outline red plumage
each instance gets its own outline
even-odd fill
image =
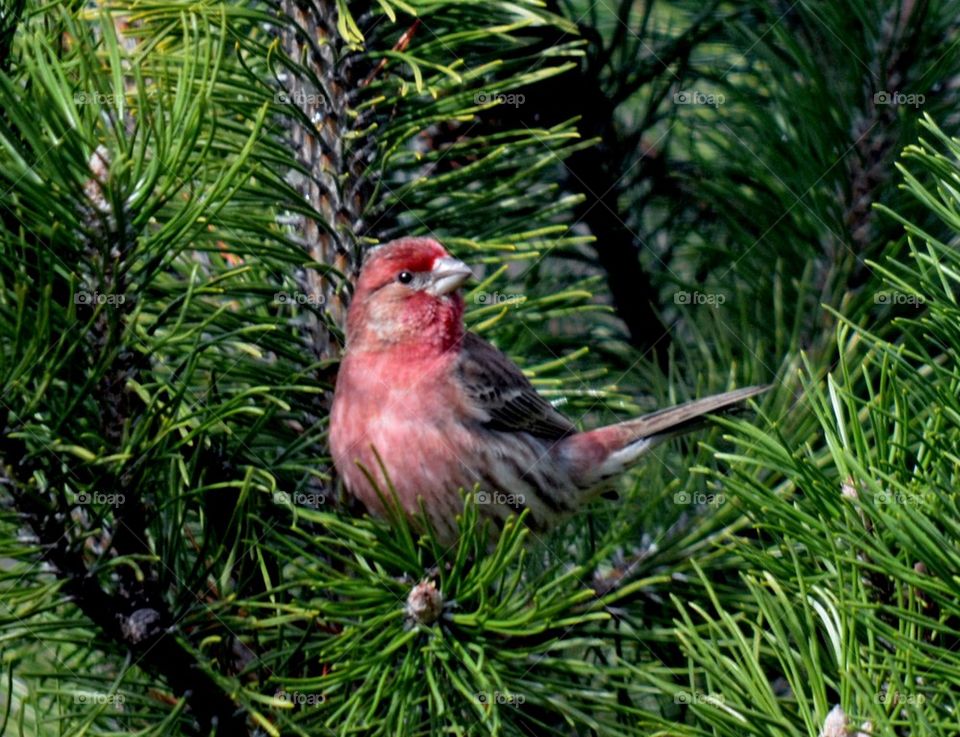
[[[382,492],[387,489],[378,456],[407,515],[418,515],[420,498],[441,540],[455,539],[455,516],[463,508],[458,489],[478,487],[478,508],[498,521],[529,507],[531,525],[542,530],[575,511],[661,440],[692,428],[704,414],[720,411],[763,391],[767,387],[749,387],[676,406],[633,420],[581,433],[536,392],[517,366],[491,344],[463,328],[464,301],[457,290],[472,272],[431,238],[405,238],[373,249],[364,263],[348,313],[346,351],[339,370],[331,417],[330,442],[333,461],[347,489],[373,513],[383,513],[381,501],[360,465],[373,476]]]

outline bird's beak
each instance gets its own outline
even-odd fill
[[[472,274],[471,269],[463,262],[451,257],[444,257],[436,260],[430,273],[430,281],[425,291],[435,296],[441,296],[451,293],[461,286]]]

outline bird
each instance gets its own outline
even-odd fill
[[[613,480],[647,455],[658,443],[701,426],[706,415],[726,411],[767,390],[768,386],[751,386],[709,396],[604,427],[581,431],[537,391],[519,367],[489,341],[465,329],[462,287],[473,274],[469,265],[454,257],[434,238],[407,236],[367,250],[347,312],[345,342],[331,406],[328,441],[333,464],[348,495],[358,500],[374,516],[386,517],[394,494],[401,513],[419,530],[426,518],[440,543],[453,544],[459,537],[457,518],[463,511],[464,495],[473,493],[478,511],[499,531],[509,517],[529,509],[525,522],[535,531],[547,531],[581,510],[588,501],[611,488]]]

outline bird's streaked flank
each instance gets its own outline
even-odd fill
[[[381,490],[388,489],[381,462],[406,514],[414,519],[420,512],[419,496],[440,539],[451,543],[455,537],[455,516],[463,509],[459,488],[480,487],[479,510],[501,521],[527,507],[531,526],[544,530],[575,511],[662,440],[698,427],[706,414],[726,410],[764,391],[767,387],[748,387],[700,399],[610,426],[582,432],[540,396],[515,364],[488,342],[464,329],[464,302],[458,288],[471,276],[471,269],[430,238],[404,238],[373,249],[365,262],[347,315],[347,348],[337,378],[331,418],[330,443],[333,461],[347,489],[373,513],[383,514],[382,501],[366,473],[370,473]]]

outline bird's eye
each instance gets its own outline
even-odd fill
[[[397,277],[398,281],[403,284],[409,284],[413,279],[413,274],[408,271],[401,271]]]

